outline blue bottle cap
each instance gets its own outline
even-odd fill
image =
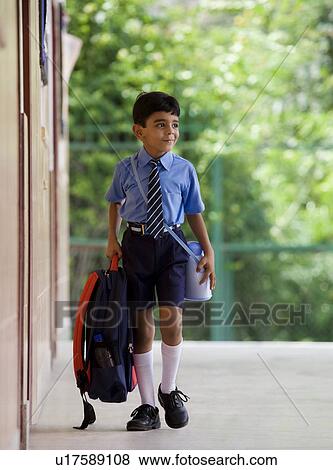
[[[200,256],[203,254],[203,251],[201,246],[199,242],[195,241],[189,241],[188,244],[189,248],[193,251],[195,255]]]

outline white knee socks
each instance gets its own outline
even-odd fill
[[[139,354],[133,354],[134,362],[142,404],[149,404],[155,407],[154,389],[153,370],[153,349],[147,352]],[[161,389],[162,393],[169,393],[176,389],[176,379],[183,347],[183,339],[178,345],[174,346],[167,345],[163,341],[161,342],[162,362],[162,372]]]
[[[149,404],[155,407],[154,391],[153,370],[153,350],[144,353],[138,354],[134,354],[134,361],[135,369],[137,377],[139,389],[142,404]]]
[[[161,389],[162,393],[169,393],[176,389],[176,378],[181,357],[183,345],[183,339],[179,344],[175,346],[171,346],[166,344],[162,341],[161,345],[162,359],[162,374]]]

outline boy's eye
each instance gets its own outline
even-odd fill
[[[173,128],[177,128],[179,127],[179,123],[174,123],[172,124]],[[158,127],[162,128],[163,127],[166,125],[163,123],[158,123],[157,126]]]

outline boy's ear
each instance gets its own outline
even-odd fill
[[[141,142],[143,137],[142,126],[138,124],[133,124],[132,129],[135,136],[136,136]]]

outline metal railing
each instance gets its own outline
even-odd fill
[[[323,253],[328,252],[333,253],[333,244],[291,245],[279,245],[270,242],[266,243],[226,243],[213,247],[219,263],[216,266],[218,282],[218,286],[213,295],[212,303],[223,304],[223,311],[227,313],[231,311],[235,302],[235,273],[232,267],[234,259],[243,255],[251,255],[256,256],[266,253],[288,253],[292,254],[307,253]],[[75,273],[72,268],[71,285],[71,299],[78,299],[85,280],[89,272],[97,268],[106,267],[108,262],[105,256],[106,240],[97,239],[71,238],[70,242],[71,252],[71,260],[75,265]],[[195,339],[226,340],[232,340],[234,337],[232,326],[224,327],[219,324],[213,324],[208,326],[204,331],[197,328],[196,330],[192,328],[190,336]],[[194,302],[188,302],[186,308],[190,311],[194,308]]]

